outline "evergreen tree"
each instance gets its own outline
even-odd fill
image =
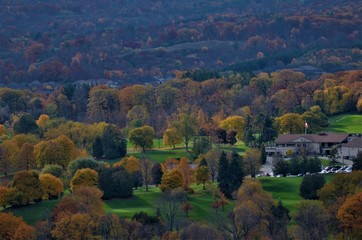
[[[273,205],[271,208],[271,221],[269,221],[270,225],[270,233],[272,237],[272,239],[288,239],[287,228],[288,224],[291,219],[289,215],[289,210],[283,206],[282,202],[279,200],[277,207]]]
[[[231,196],[233,192],[239,189],[241,184],[242,184],[244,176],[242,165],[242,157],[235,151],[234,150],[231,156],[231,161],[229,167],[229,191],[228,195],[230,195]]]
[[[357,156],[353,159],[353,163],[352,168],[353,171],[358,170],[362,170],[362,152],[360,152],[362,151],[358,152]]]
[[[204,157],[203,157],[200,162],[198,167],[203,166],[208,166],[207,161]]]
[[[265,164],[267,159],[267,156],[265,146],[264,144],[261,144],[260,150],[261,152],[261,164]]]
[[[108,125],[104,130],[101,139],[104,154],[107,159],[113,159],[119,157],[123,157],[126,155],[127,147],[127,141],[123,136],[123,135],[120,130],[116,126],[112,125]]]
[[[273,126],[273,121],[270,117],[266,116],[264,122],[263,128],[262,130],[262,134],[260,138],[261,140],[261,142],[267,142],[272,141],[276,138],[277,134],[277,132]]]
[[[157,187],[161,182],[163,174],[162,169],[160,163],[155,163],[154,166],[153,165],[151,172],[152,170],[152,176],[153,182]]]
[[[95,142],[94,142],[92,147],[93,153],[92,155],[97,159],[98,159],[102,158],[103,154],[103,148],[101,139],[98,135],[98,137],[96,137]]]
[[[247,146],[251,146],[253,143],[254,139],[252,127],[251,120],[251,118],[248,114],[245,119],[244,134],[244,141]]]
[[[229,165],[229,161],[228,161],[226,153],[223,151],[220,156],[218,174],[217,178],[218,184],[218,188],[219,186],[220,191],[224,193],[226,197],[231,198],[230,187],[230,183],[229,185],[230,180]]]

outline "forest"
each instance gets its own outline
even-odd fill
[[[28,1],[4,1],[0,13],[0,84],[23,88],[27,86],[33,87],[45,82],[61,83],[82,80],[107,79],[121,86],[133,83],[156,82],[174,77],[176,71],[200,69],[226,71],[231,69],[240,72],[261,70],[269,66],[280,68],[308,65],[313,65],[327,72],[361,69],[361,2],[357,0],[344,1],[302,0],[255,1],[251,0],[206,1],[202,0],[171,1],[141,0],[132,1],[124,0],[111,1],[103,0],[91,1],[85,0],[75,1]]]

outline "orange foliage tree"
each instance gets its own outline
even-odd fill
[[[24,222],[22,218],[14,216],[12,213],[8,213],[0,212],[0,239],[19,240],[27,240],[36,239],[35,233],[35,229]]]

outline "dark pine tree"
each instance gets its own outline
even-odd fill
[[[218,172],[217,180],[218,182],[218,186],[221,192],[225,194],[226,197],[231,198],[230,186],[229,181],[230,183],[229,165],[229,162],[226,154],[223,150],[220,156]]]
[[[95,142],[94,142],[92,147],[93,153],[93,157],[96,157],[94,158],[99,159],[103,157],[103,148],[101,139],[98,135],[98,137],[96,137]]]
[[[161,181],[163,174],[162,169],[160,163],[155,163],[154,166],[153,165],[151,172],[152,170],[152,174],[153,184],[155,184],[157,187],[161,182]]]
[[[244,177],[244,175],[242,165],[242,157],[235,151],[234,150],[231,156],[231,161],[229,167],[229,195],[231,196],[233,192],[238,190],[243,181]]]
[[[261,152],[261,164],[265,164],[267,159],[267,156],[265,146],[264,144],[261,144],[260,150]]]
[[[201,166],[208,166],[207,162],[205,158],[202,158],[198,166],[200,167]]]

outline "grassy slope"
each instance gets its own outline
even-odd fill
[[[360,114],[344,114],[335,116],[329,118],[330,126],[325,130],[328,131],[344,133],[362,133],[362,115]]]

